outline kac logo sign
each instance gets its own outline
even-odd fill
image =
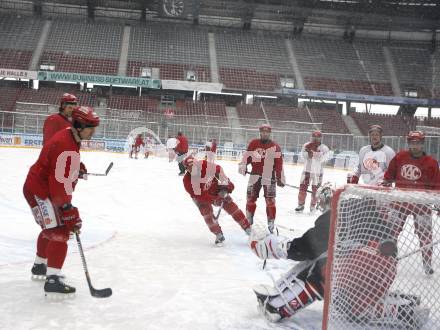
[[[411,181],[415,181],[419,179],[420,178],[422,174],[420,169],[416,166],[412,164],[407,164],[401,167],[401,176],[406,179]]]

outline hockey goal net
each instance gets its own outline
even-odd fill
[[[440,202],[440,192],[405,190],[354,185],[348,185],[336,191],[332,203],[332,221],[330,231],[323,320],[323,329],[343,330],[349,329],[440,329],[440,250],[440,220],[437,213]]]

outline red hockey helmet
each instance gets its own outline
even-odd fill
[[[271,129],[272,131],[271,125],[267,124],[262,124],[259,128],[259,130],[260,132],[264,130],[265,130],[269,132],[271,132]]]
[[[368,132],[369,134],[374,131],[380,132],[381,136],[383,131],[382,126],[378,125],[371,125],[369,128]]]
[[[60,106],[63,107],[64,103],[70,103],[77,104],[77,97],[75,95],[67,93],[64,93],[60,100]]]
[[[312,137],[319,138],[323,137],[322,136],[322,132],[320,130],[316,130],[312,132]]]
[[[183,164],[185,168],[191,167],[194,163],[195,159],[194,156],[190,155],[184,159]]]
[[[89,107],[82,106],[78,106],[76,107],[75,107],[72,113],[72,122],[74,126],[75,127],[79,128],[90,127],[95,127],[99,126],[99,122],[100,122],[99,116],[95,113],[93,108]]]
[[[410,131],[407,136],[407,142],[424,142],[425,138],[425,134],[421,131]]]

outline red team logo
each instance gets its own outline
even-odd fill
[[[406,164],[401,167],[401,176],[406,179],[411,181],[415,181],[419,179],[420,178],[422,174],[420,169],[416,166],[412,164]]]

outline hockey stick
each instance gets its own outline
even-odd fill
[[[217,221],[223,208],[224,203],[224,199],[223,199],[220,206],[218,212],[217,211],[217,215],[214,216],[214,220]]]
[[[285,183],[284,182],[284,186],[285,186],[296,189],[300,189],[300,187]],[[262,176],[257,174],[253,174],[250,172],[246,171],[245,174],[255,175],[260,177],[261,178]],[[306,192],[310,193],[314,193],[312,191],[308,190],[306,190]]]
[[[80,238],[78,232],[75,232],[76,239],[77,241],[78,247],[82,262],[83,267],[90,292],[93,297],[100,298],[106,298],[111,296],[112,294],[112,290],[111,288],[99,289],[95,289],[92,285],[85,258]]]
[[[113,162],[111,162],[108,166],[105,172],[106,173],[89,173],[88,171],[87,175],[98,176],[107,176],[110,171],[111,170],[113,166]]]
[[[407,253],[403,255],[398,257],[397,260],[398,261],[399,261],[415,254],[427,248],[430,248],[434,246],[439,244],[440,242],[440,240],[438,240],[436,241],[431,243],[417,249],[413,251]]]

